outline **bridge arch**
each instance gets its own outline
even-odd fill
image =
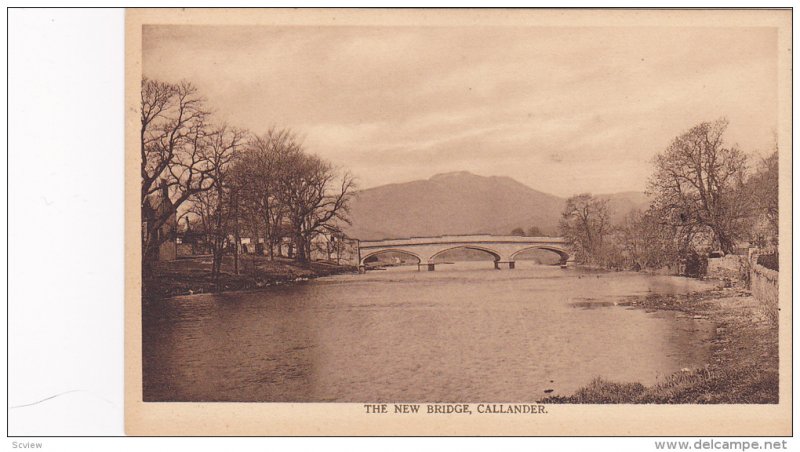
[[[502,263],[512,270],[515,266],[515,258],[524,251],[534,249],[541,249],[549,251],[559,256],[562,267],[567,265],[572,259],[572,253],[565,239],[558,237],[534,237],[498,236],[483,234],[485,235],[466,235],[406,238],[358,241],[359,264],[363,266],[366,260],[370,259],[377,255],[393,252],[413,257],[420,262],[420,270],[424,264],[429,271],[434,271],[436,264],[434,259],[449,251],[459,249],[475,250],[492,255],[495,269],[499,269]]]
[[[428,263],[434,263],[435,258],[446,252],[451,251],[457,249],[470,249],[484,252],[489,254],[493,256],[495,262],[501,261],[503,256],[497,251],[489,248],[476,245],[467,244],[465,245],[458,245],[446,248],[436,252],[428,259]]]
[[[389,248],[375,251],[370,253],[366,255],[361,258],[360,265],[365,265],[368,258],[377,256],[382,254],[391,253],[395,253],[408,255],[413,257],[417,259],[420,264],[423,263],[423,259],[416,253],[400,249]]]
[[[530,250],[536,249],[540,249],[550,251],[558,254],[561,260],[561,265],[566,264],[570,257],[568,251],[558,247],[543,245],[534,245],[516,251],[509,257],[512,261],[516,259],[517,255]]]

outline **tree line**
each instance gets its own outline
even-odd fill
[[[528,237],[539,237],[548,236],[537,226],[531,226],[527,231],[520,227],[515,228],[511,231],[511,235],[515,236]]]
[[[769,156],[756,163],[736,146],[725,144],[724,134],[729,122],[724,118],[711,122],[703,122],[675,138],[665,150],[656,156],[653,162],[654,170],[648,181],[647,193],[651,200],[648,209],[631,211],[620,224],[611,224],[608,202],[587,194],[581,194],[568,199],[559,224],[559,232],[574,247],[577,262],[619,269],[654,269],[683,264],[691,272],[690,268],[713,252],[731,254],[736,252],[738,243],[748,242],[763,247],[778,244],[778,154],[777,143]]]
[[[312,242],[317,236],[341,234],[341,226],[348,223],[348,205],[355,188],[354,179],[350,173],[336,168],[329,162],[305,150],[301,140],[291,129],[272,127],[260,134],[215,122],[207,101],[190,82],[170,83],[144,78],[141,84],[141,177],[143,269],[147,273],[162,243],[173,238],[161,232],[180,213],[193,215],[212,254],[212,277],[218,278],[225,252],[233,252],[235,269],[238,273],[238,253],[244,236],[254,239],[272,259],[284,238],[290,241],[297,260],[304,264],[309,263]]]

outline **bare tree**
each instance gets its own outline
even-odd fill
[[[186,212],[187,216],[194,218],[199,222],[198,232],[202,233],[204,243],[208,251],[211,251],[212,255],[216,255],[218,244],[216,243],[220,236],[219,232],[216,228],[218,215],[222,203],[218,196],[217,192],[213,190],[208,190],[193,195]],[[215,270],[212,269],[212,275]]]
[[[298,258],[302,264],[310,261],[311,242],[321,232],[341,232],[340,227],[341,222],[348,223],[348,204],[355,187],[354,178],[348,173],[338,174],[331,164],[314,155],[298,152],[289,156],[287,162],[292,171],[285,171],[279,179],[278,192],[280,199],[286,210],[287,219],[290,224]]]
[[[646,269],[657,269],[679,263],[680,256],[685,254],[679,248],[684,241],[678,239],[684,235],[674,227],[660,223],[654,211],[650,210],[643,212],[635,209],[625,216],[621,224],[615,228],[612,235],[613,245],[619,249],[617,267],[637,270]]]
[[[654,204],[664,224],[686,228],[692,231],[706,229],[712,233],[712,238],[724,253],[733,253],[736,239],[745,235],[750,214],[750,198],[744,190],[747,165],[746,156],[735,146],[725,146],[723,135],[728,125],[728,120],[721,119],[712,123],[708,122],[701,123],[675,139],[667,149],[655,159],[656,170],[649,182],[648,190],[655,198]]]
[[[749,192],[753,194],[754,206],[758,212],[766,221],[769,226],[769,233],[777,239],[779,226],[779,174],[777,144],[775,151],[768,157],[762,160],[760,166],[757,171],[748,182]]]
[[[145,264],[157,255],[159,245],[168,238],[158,232],[176,215],[180,206],[193,195],[209,189],[213,183],[211,172],[214,166],[209,163],[206,151],[208,128],[206,123],[209,113],[205,107],[205,102],[194,86],[186,82],[171,84],[143,78],[141,88],[141,187],[143,234],[143,260]],[[160,194],[162,198],[156,202],[152,198]]]
[[[194,212],[201,216],[207,236],[207,243],[211,246],[212,256],[212,281],[218,281],[225,251],[229,244],[229,239],[232,213],[231,196],[230,167],[242,142],[245,135],[243,131],[223,125],[209,133],[207,137],[208,142],[206,148],[210,177],[213,183],[211,189],[195,193],[192,197]]]
[[[527,232],[527,236],[532,237],[541,237],[545,236],[545,235],[540,228],[536,226],[533,226],[529,228]]]
[[[610,232],[610,225],[607,201],[595,198],[590,194],[579,194],[568,199],[559,224],[559,232],[575,250],[577,259],[581,262],[599,264],[603,263],[604,258],[603,254],[604,240]]]
[[[279,182],[285,173],[295,171],[291,166],[292,156],[301,152],[301,147],[294,133],[289,129],[280,129],[272,128],[263,135],[251,137],[242,156],[237,163],[239,169],[237,173],[243,187],[242,195],[250,207],[248,211],[251,215],[251,223],[257,223],[263,227],[258,230],[263,232],[270,259],[274,259],[275,249],[281,242],[286,212],[285,207],[278,195]]]
[[[233,235],[232,249],[233,255],[234,273],[238,275],[240,272],[239,257],[240,258],[242,223],[243,202],[245,187],[243,179],[238,173],[241,167],[236,164],[241,153],[236,151],[232,164],[228,170],[227,180],[227,198],[226,202],[228,211],[228,232]]]

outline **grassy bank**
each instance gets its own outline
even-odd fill
[[[712,340],[710,361],[702,369],[689,369],[673,374],[658,384],[648,387],[636,382],[613,382],[598,378],[569,396],[551,396],[540,401],[546,403],[639,403],[778,403],[778,325],[764,311],[763,306],[746,291],[738,288],[725,288],[683,295],[650,296],[631,300],[630,306],[651,310],[663,310],[678,311],[692,317],[708,319],[716,324],[716,332]]]
[[[325,262],[313,262],[305,267],[290,259],[278,258],[272,261],[263,256],[245,255],[240,258],[238,275],[234,270],[233,257],[225,256],[219,281],[215,284],[211,277],[211,256],[199,256],[155,263],[152,276],[143,279],[143,296],[147,299],[156,299],[179,295],[225,291],[256,289],[281,284],[285,284],[335,274],[357,272],[357,267]]]

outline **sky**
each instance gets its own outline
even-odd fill
[[[261,134],[272,126],[291,128],[302,137],[306,149],[355,174],[361,188],[428,178],[441,172],[466,171],[485,176],[509,176],[537,190],[565,197],[581,192],[602,193],[645,190],[655,154],[663,151],[673,138],[699,123],[728,117],[727,141],[748,152],[765,154],[771,148],[777,126],[777,33],[773,28],[591,27],[570,28],[538,27],[147,26],[143,30],[143,72],[146,77],[172,82],[190,80],[208,100],[217,120]]]

